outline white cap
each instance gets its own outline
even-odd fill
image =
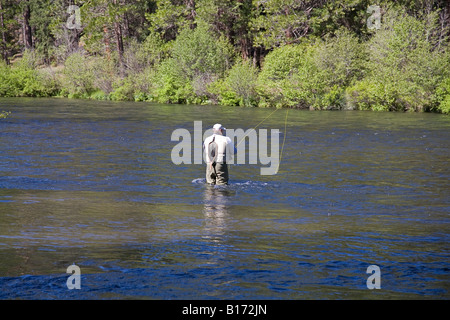
[[[213,129],[218,130],[225,130],[227,129],[220,124],[215,124],[213,127]]]

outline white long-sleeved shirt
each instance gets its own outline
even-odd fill
[[[232,159],[235,153],[235,149],[233,141],[228,137],[217,134],[213,134],[205,139],[203,146],[205,153],[205,159],[207,163],[211,163],[208,153],[208,148],[209,144],[213,139],[215,137],[214,141],[217,143],[218,149],[218,154],[216,160],[217,163],[221,163],[228,162]]]

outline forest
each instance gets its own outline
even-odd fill
[[[299,108],[314,110],[424,111],[450,114],[450,0],[342,0],[338,1],[316,0],[157,0],[0,0],[0,97],[58,97],[122,101],[145,101],[161,103],[193,104],[256,107]]]

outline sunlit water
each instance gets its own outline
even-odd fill
[[[436,114],[406,113],[289,111],[285,130],[286,110],[278,110],[258,127],[266,129],[280,129],[280,143],[286,137],[280,168],[276,175],[260,176],[260,165],[234,165],[230,167],[231,182],[227,187],[209,187],[204,184],[204,164],[173,165],[170,153],[177,142],[171,141],[171,133],[179,127],[193,131],[194,121],[202,121],[205,130],[218,121],[229,128],[251,129],[271,113],[271,109],[102,102],[55,99],[1,99],[0,110],[11,111],[11,116],[0,121],[0,299],[7,299],[270,299],[449,299],[449,192],[450,117]],[[81,270],[81,290],[68,290],[66,268],[75,263]],[[368,290],[366,269],[371,265],[380,266],[381,289]]]

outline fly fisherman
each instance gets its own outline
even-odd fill
[[[229,178],[227,161],[231,160],[236,151],[236,149],[231,139],[226,136],[226,129],[220,124],[215,124],[213,127],[213,135],[205,139],[203,147],[205,151],[207,168],[206,166],[206,183],[213,185],[227,185]]]

